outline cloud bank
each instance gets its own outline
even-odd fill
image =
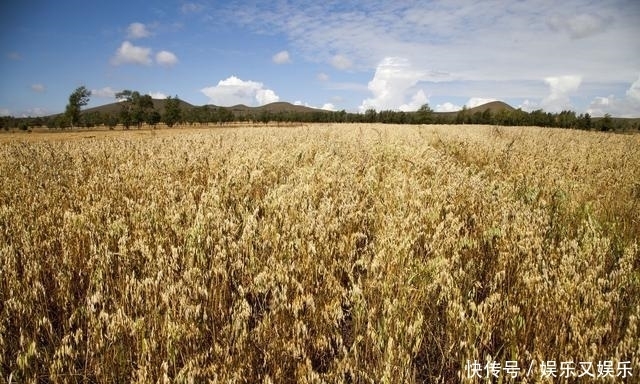
[[[370,73],[368,88],[371,95],[360,103],[360,107],[410,109],[426,99],[437,99],[442,109],[451,109],[461,104],[460,98],[490,92],[491,97],[517,104],[529,99],[529,105],[557,110],[581,104],[579,108],[585,110],[585,101],[595,96],[605,97],[620,84],[636,78],[640,58],[640,41],[637,37],[640,2],[599,2],[579,0],[569,0],[549,6],[545,0],[518,2],[489,1],[481,6],[472,1],[440,2],[395,2],[373,1],[361,3],[321,2],[311,4],[297,0],[283,0],[276,2],[259,2],[250,9],[243,5],[230,5],[224,9],[232,22],[261,33],[268,30],[283,34],[303,60],[358,74]],[[413,73],[429,74],[411,86],[402,77],[387,73],[380,63],[392,57],[408,59]],[[431,86],[442,82],[455,82],[459,89],[455,95],[447,94],[446,86]],[[455,103],[445,98],[456,97]],[[619,102],[622,95],[616,93]]]
[[[629,86],[623,97],[617,97],[614,95],[610,95],[605,97],[601,96],[595,97],[587,108],[587,113],[588,113],[594,116],[602,116],[606,114],[621,117],[640,117],[640,74],[637,79]]]

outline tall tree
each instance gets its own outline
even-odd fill
[[[80,120],[80,111],[82,107],[88,104],[91,93],[85,86],[81,86],[76,89],[69,97],[69,102],[66,107],[65,116],[68,120],[72,127],[78,124]]]
[[[171,127],[182,120],[182,112],[180,108],[180,100],[177,95],[174,97],[168,97],[165,102],[165,112],[163,116],[163,120],[167,125],[167,126]]]
[[[415,114],[415,122],[419,124],[431,124],[433,121],[433,111],[430,107],[428,103],[424,103],[418,110]]]
[[[123,125],[127,128],[132,124],[136,124],[140,128],[144,122],[151,123],[154,107],[153,100],[150,95],[141,95],[138,91],[124,90],[115,94],[115,98],[122,102],[122,108],[120,114],[120,118]]]

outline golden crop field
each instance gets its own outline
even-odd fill
[[[181,382],[254,383],[443,383],[499,381],[506,382],[559,382],[591,379],[595,382],[631,382],[640,378],[640,137],[554,129],[457,126],[315,125],[291,128],[179,129],[157,131],[0,135],[0,382],[124,383]]]

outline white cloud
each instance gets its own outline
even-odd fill
[[[334,55],[331,59],[331,65],[336,68],[341,70],[345,70],[351,67],[352,65],[352,61],[345,56],[343,55],[337,54],[339,55]]]
[[[335,111],[336,107],[333,103],[329,102],[325,103],[319,108],[306,102],[303,103],[302,101],[298,100],[293,103],[295,105],[304,106],[309,108],[320,109],[328,111]]]
[[[10,110],[7,108],[0,108],[0,116],[10,116],[11,114]]]
[[[330,102],[323,104],[323,107],[322,105],[321,109],[329,111],[335,111],[336,109],[335,105],[332,103],[328,103]]]
[[[165,94],[161,92],[148,92],[147,94],[153,98],[154,99],[166,99],[168,96]]]
[[[127,29],[127,38],[132,39],[138,39],[147,37],[151,35],[151,34],[145,25],[145,24],[137,22],[134,22],[129,25]]]
[[[540,107],[538,103],[525,99],[522,103],[516,107],[522,109],[522,110],[527,112],[531,112],[535,110],[540,109]]]
[[[421,106],[425,104],[429,101],[423,90],[419,89],[413,96],[410,102],[406,104],[401,105],[398,109],[405,112],[414,111],[418,110]]]
[[[279,97],[277,96],[273,90],[267,89],[257,89],[255,97],[258,102],[259,105],[263,105],[279,101]]]
[[[259,2],[250,8],[243,4],[231,5],[225,9],[227,18],[257,31],[275,31],[284,34],[300,55],[311,61],[332,63],[337,57],[348,58],[349,65],[337,65],[339,69],[352,68],[357,71],[374,69],[382,58],[392,56],[409,58],[417,68],[446,72],[450,78],[459,81],[536,81],[551,73],[559,73],[568,69],[594,82],[619,82],[637,73],[638,53],[640,49],[637,24],[640,8],[635,4],[628,3],[576,0],[557,1],[551,8],[546,0],[508,2],[492,0],[480,7],[474,1],[430,2],[427,7],[423,2],[358,2],[345,6],[340,2],[318,2],[302,6],[296,0],[284,0],[275,2]],[[501,94],[492,93],[494,97],[504,98]]]
[[[286,51],[281,51],[275,54],[272,58],[273,62],[277,64],[282,64],[289,63],[291,62],[289,53],[285,50]]]
[[[317,74],[316,78],[320,81],[324,82],[329,80],[331,78],[325,73],[321,72]]]
[[[565,109],[572,109],[571,101],[569,96],[578,89],[582,81],[582,77],[577,75],[568,75],[566,76],[548,77],[544,79],[547,84],[550,88],[550,94],[542,100],[541,104],[546,111],[551,112],[559,112]]]
[[[487,98],[473,97],[469,99],[469,100],[466,104],[467,108],[472,108],[489,103],[490,102],[497,101],[497,99],[493,98]]]
[[[91,90],[91,96],[102,98],[114,98],[117,91],[113,90],[111,87],[107,86],[100,89]]]
[[[459,106],[449,102],[444,102],[446,103],[436,105],[434,109],[435,112],[454,112],[458,111],[462,109],[462,106]]]
[[[637,80],[632,83],[626,92],[624,98],[618,98],[614,95],[610,95],[606,97],[599,96],[594,98],[587,109],[587,113],[588,113],[594,116],[602,116],[607,113],[613,116],[624,117],[640,117],[640,75]]]
[[[153,62],[150,57],[151,53],[151,49],[150,48],[135,46],[128,41],[124,41],[121,45],[116,52],[115,56],[111,60],[112,65],[130,64],[134,64],[149,65]]]
[[[418,109],[420,105],[428,102],[428,99],[421,89],[416,90],[415,87],[418,82],[428,79],[428,72],[413,68],[408,59],[396,57],[387,57],[380,62],[377,68],[373,78],[368,85],[369,91],[373,94],[373,98],[364,99],[359,108],[361,112],[372,108],[378,110],[394,109],[411,110]],[[405,100],[410,96],[410,102],[406,104]]]
[[[30,88],[35,92],[40,93],[44,92],[46,89],[44,85],[39,83],[37,84],[32,84]]]
[[[640,102],[640,75],[639,75],[637,80],[633,83],[631,84],[630,88],[626,91],[626,95],[630,98],[636,100]]]
[[[279,101],[279,98],[273,90],[265,89],[263,83],[249,80],[245,81],[234,76],[232,76],[224,80],[220,80],[216,86],[211,86],[201,89],[202,93],[209,98],[209,103],[221,106],[231,106],[239,104],[243,104],[251,106],[268,104],[269,103]]]
[[[11,60],[18,61],[22,59],[22,56],[17,52],[11,52],[7,54],[7,58],[8,58]]]
[[[177,61],[179,61],[177,57],[174,53],[167,51],[161,51],[156,54],[156,62],[160,65],[167,67],[169,67],[173,66],[179,62]]]

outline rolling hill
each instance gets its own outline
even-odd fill
[[[103,114],[118,114],[121,110],[122,102],[116,102],[107,104],[82,110],[81,114],[88,114],[97,112]],[[154,109],[160,112],[164,111],[166,100],[164,99],[153,99]],[[182,110],[188,110],[195,107],[193,105],[184,101],[180,100],[180,106]]]
[[[466,112],[468,115],[472,115],[478,112],[483,113],[488,110],[493,114],[503,111],[512,111],[517,110],[508,104],[501,101],[493,101],[491,102],[467,109]],[[450,112],[434,112],[434,115],[439,116],[447,117],[448,118],[455,117],[461,111],[454,111]]]
[[[275,102],[270,104],[254,107],[248,106],[241,104],[228,107],[222,107],[211,104],[204,105],[203,107],[216,108],[224,108],[230,111],[236,116],[257,115],[263,112],[275,114],[282,113],[301,113],[324,112],[330,111],[300,105],[296,105],[288,102]],[[467,110],[468,114],[473,114],[477,112],[484,112],[489,109],[493,114],[503,110],[512,111],[516,109],[505,103],[500,101],[493,101]],[[98,112],[104,114],[116,114],[121,111],[121,102],[116,102],[100,106],[84,109],[81,114],[88,114]],[[153,99],[154,109],[160,112],[164,111],[165,99]],[[198,107],[184,101],[180,100],[182,110],[185,111]],[[434,112],[434,115],[449,116],[455,116],[459,111],[452,112]]]

